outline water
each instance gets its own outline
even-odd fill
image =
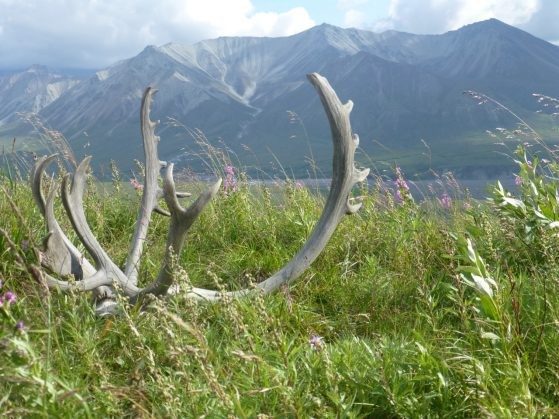
[[[417,201],[422,201],[426,199],[431,199],[439,197],[446,193],[454,198],[462,198],[468,196],[472,198],[482,200],[490,196],[493,189],[499,180],[504,188],[514,194],[519,190],[515,184],[513,176],[491,179],[457,179],[455,184],[450,184],[441,180],[434,179],[413,181],[406,179],[413,197]],[[293,182],[299,182],[309,189],[324,194],[328,193],[331,179],[300,179]],[[270,181],[250,181],[255,185],[280,186],[286,183],[280,180]],[[394,180],[385,180],[382,185],[387,189],[393,191],[394,189]],[[369,187],[375,187],[375,181],[369,178]]]
[[[442,195],[444,192],[452,196],[469,196],[475,199],[484,199],[491,196],[491,191],[496,185],[499,180],[504,188],[514,194],[519,190],[515,184],[513,176],[496,179],[457,179],[458,189],[449,185],[442,185],[435,180],[423,180],[410,182],[410,190],[415,200],[422,200],[426,198],[430,198]]]

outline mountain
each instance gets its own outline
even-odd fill
[[[17,71],[7,72],[0,76],[0,125],[13,121],[17,118],[17,113],[22,112],[32,112],[36,113],[59,98],[60,96],[79,82],[77,78],[69,77],[50,70],[43,66],[38,65],[34,65],[23,71]]]
[[[403,164],[418,172],[430,169],[452,169],[464,176],[480,173],[491,176],[510,167],[510,162],[494,153],[496,149],[483,131],[501,126],[513,127],[515,122],[507,113],[487,105],[482,106],[462,93],[466,90],[475,90],[489,95],[534,123],[549,123],[535,112],[539,105],[531,96],[536,92],[559,98],[559,47],[492,18],[440,35],[418,35],[394,31],[379,33],[354,29],[344,29],[324,24],[292,36],[276,38],[224,37],[188,45],[173,43],[157,47],[149,46],[136,56],[113,65],[78,83],[67,79],[51,97],[43,94],[50,82],[36,83],[37,89],[8,101],[0,82],[0,118],[26,106],[38,112],[41,118],[64,133],[78,154],[93,154],[97,162],[117,161],[122,168],[129,168],[133,159],[141,156],[139,109],[142,92],[148,84],[159,89],[153,108],[153,118],[162,120],[159,130],[161,158],[187,165],[195,164],[189,152],[200,152],[191,134],[199,128],[211,143],[226,148],[244,163],[266,169],[270,162],[277,161],[295,174],[304,176],[309,167],[307,159],[310,153],[326,176],[330,168],[330,149],[329,128],[318,98],[304,75],[316,71],[326,76],[343,100],[353,99],[352,126],[361,138],[362,159],[367,163]]]

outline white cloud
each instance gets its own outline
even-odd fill
[[[369,0],[338,0],[336,5],[339,10],[343,12],[343,27],[351,27],[362,28],[366,26],[367,20],[367,14],[363,11],[363,7],[369,3]]]
[[[346,10],[358,8],[359,6],[363,6],[369,2],[369,0],[338,0],[337,3],[337,7],[342,10]]]
[[[135,54],[148,44],[162,44],[172,41],[190,43],[213,37],[246,35],[263,36],[278,36],[294,34],[313,26],[314,23],[305,8],[297,7],[282,13],[256,11],[251,0],[160,0],[156,2],[148,0],[0,0],[0,26],[3,30],[0,46],[1,66],[15,67],[38,63],[61,67],[100,67]]]
[[[457,8],[453,10],[452,16],[447,25],[448,29],[457,29],[469,23],[488,19],[492,18],[496,18],[512,25],[524,24],[530,20],[540,7],[540,0],[488,0],[481,2],[475,2],[462,0]],[[443,7],[447,8],[450,2],[447,0],[441,3],[445,3]]]
[[[537,36],[550,41],[559,40],[559,1],[555,0],[540,0],[540,8],[532,17],[528,22],[519,26],[521,28]]]
[[[367,19],[366,14],[358,10],[352,9],[348,9],[344,14],[344,26],[349,27],[362,27],[365,23]]]
[[[366,28],[372,30],[376,32],[383,32],[389,30],[395,29],[395,27],[394,20],[389,18],[384,18],[379,20],[378,20],[372,24],[370,28]]]
[[[491,18],[496,18],[512,25],[521,26],[529,23],[537,13],[545,9],[556,9],[559,5],[558,0],[485,0],[481,1],[465,0],[391,0],[389,8],[389,17],[376,23],[375,28],[390,28],[417,33],[439,33],[459,28],[467,24]]]
[[[270,12],[261,12],[253,15],[250,20],[250,24],[245,32],[240,32],[234,34],[236,35],[250,35],[273,36],[285,36],[300,32],[315,25],[315,23],[310,17],[305,8],[298,7],[281,14]]]
[[[185,1],[171,1],[179,6],[178,13],[174,19],[176,23],[186,25],[190,24],[203,25],[205,29],[204,37],[252,35],[257,36],[278,36],[289,35],[311,27],[314,23],[305,8],[297,7],[283,13],[269,12],[255,12],[251,0],[187,0]]]
[[[541,38],[551,41],[559,39],[559,0],[553,0],[395,0],[390,0],[388,17],[375,22],[370,27],[376,31],[381,31],[391,29],[415,33],[440,33],[459,28],[467,24],[491,18],[496,18],[508,24],[515,26]]]

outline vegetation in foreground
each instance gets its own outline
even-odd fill
[[[96,317],[87,294],[48,292],[30,276],[28,262],[38,261],[36,251],[45,232],[28,187],[2,176],[0,259],[1,288],[0,369],[0,410],[3,416],[110,417],[289,416],[408,417],[431,416],[462,417],[538,417],[559,415],[559,280],[557,183],[545,175],[559,172],[553,163],[542,165],[519,150],[519,197],[514,197],[497,187],[492,202],[482,203],[463,198],[450,182],[441,182],[432,200],[414,203],[402,173],[396,170],[395,194],[380,184],[357,192],[365,198],[361,212],[344,220],[324,252],[300,280],[276,294],[210,304],[191,301],[180,295],[153,303],[146,312],[123,304],[122,316],[102,319]],[[225,190],[195,224],[180,262],[184,269],[180,286],[185,291],[192,283],[231,289],[259,281],[279,268],[303,243],[320,212],[324,198],[293,182],[274,187],[246,188],[227,167]],[[85,209],[93,231],[115,260],[123,264],[136,215],[137,201],[125,199],[117,186],[107,196],[90,186]],[[162,257],[167,219],[154,219],[141,276],[154,277]]]

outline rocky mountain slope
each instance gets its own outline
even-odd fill
[[[6,81],[0,82],[0,118],[9,118],[19,108],[36,110],[47,123],[63,132],[76,149],[93,155],[99,163],[113,158],[123,167],[129,167],[133,158],[140,156],[139,107],[142,90],[149,85],[159,88],[152,115],[162,121],[160,128],[162,157],[191,165],[187,152],[193,148],[192,129],[200,128],[212,143],[224,144],[244,162],[262,167],[277,158],[283,165],[302,176],[308,167],[309,146],[313,151],[313,157],[327,175],[329,167],[330,142],[327,123],[318,99],[305,79],[305,74],[315,71],[327,76],[341,98],[354,100],[353,127],[361,138],[361,146],[368,160],[385,159],[387,164],[424,159],[418,167],[451,168],[466,176],[483,164],[475,161],[483,155],[485,169],[504,163],[487,161],[488,145],[479,140],[485,130],[514,123],[508,115],[492,106],[482,106],[461,93],[468,89],[482,91],[514,109],[520,115],[531,118],[538,106],[531,93],[538,92],[559,97],[559,47],[491,18],[442,35],[417,35],[392,31],[380,33],[322,25],[293,36],[278,38],[227,37],[187,45],[173,43],[158,47],[149,46],[136,56],[118,63],[77,84],[71,81],[40,83],[16,101],[5,92]],[[424,142],[432,145],[429,162],[424,156]],[[470,157],[465,160],[464,151],[475,145]]]
[[[17,113],[22,112],[32,112],[37,113],[50,104],[58,99],[64,93],[79,83],[79,79],[53,72],[43,66],[35,65],[23,71],[6,73],[0,76],[0,124],[14,121],[17,117]]]

